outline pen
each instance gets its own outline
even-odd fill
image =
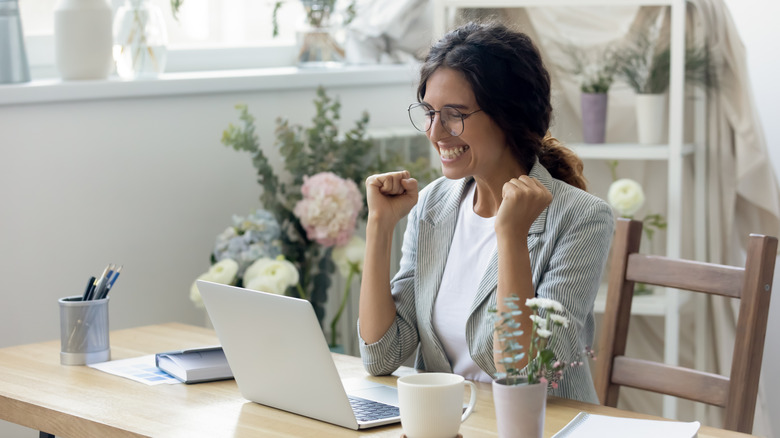
[[[83,294],[82,301],[87,301],[95,281],[95,277],[91,276],[86,286],[85,290]]]
[[[106,297],[110,291],[117,279],[120,273],[122,266],[120,265],[113,273],[113,277],[107,283],[103,291],[98,297],[98,299],[102,299]]]
[[[104,270],[97,282],[95,287],[93,291],[88,298],[88,300],[98,299],[96,298],[100,296],[105,285],[106,280],[106,276],[109,270],[111,265],[109,264]]]

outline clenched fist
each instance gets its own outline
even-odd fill
[[[526,236],[531,225],[541,213],[552,201],[552,194],[537,179],[523,175],[517,178],[513,178],[504,184],[502,188],[502,202],[498,210],[495,226],[496,234],[507,233],[521,233]]]
[[[408,171],[400,171],[374,175],[367,178],[366,185],[369,220],[378,220],[383,226],[392,227],[411,210],[418,200],[418,181],[411,177]]]

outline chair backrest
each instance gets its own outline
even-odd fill
[[[616,407],[620,386],[627,386],[710,404],[725,408],[724,428],[747,433],[752,431],[768,314],[778,241],[773,237],[750,234],[745,268],[638,254],[643,226],[641,221],[619,219],[613,244],[606,308],[603,317],[598,349],[599,360],[596,375],[596,388],[599,398],[604,405]],[[626,357],[625,353],[633,291],[635,282],[711,294],[740,299],[740,304],[730,377],[649,361]]]

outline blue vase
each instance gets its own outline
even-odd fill
[[[24,44],[24,40],[19,12],[18,0],[0,0],[0,84],[4,84],[26,82],[30,81],[29,67]]]

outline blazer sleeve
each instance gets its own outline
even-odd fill
[[[392,373],[406,361],[416,350],[419,340],[419,335],[417,329],[416,306],[415,300],[418,232],[418,220],[420,207],[424,202],[421,195],[419,202],[409,213],[402,246],[402,254],[399,270],[391,281],[391,289],[396,307],[396,318],[388,330],[380,340],[372,344],[367,344],[360,335],[360,321],[358,321],[358,332],[360,351],[365,369],[372,375],[386,375]]]
[[[563,306],[565,315],[569,321],[568,327],[557,327],[554,348],[557,358],[567,363],[587,361],[583,354],[586,347],[590,347],[594,336],[593,306],[607,258],[613,234],[614,220],[611,208],[602,201],[591,203],[583,210],[572,212],[570,224],[558,234],[558,240],[551,255],[546,269],[536,289],[537,297],[558,300]],[[592,400],[595,396],[587,367],[567,367],[559,390],[551,393],[560,396],[582,400]]]

